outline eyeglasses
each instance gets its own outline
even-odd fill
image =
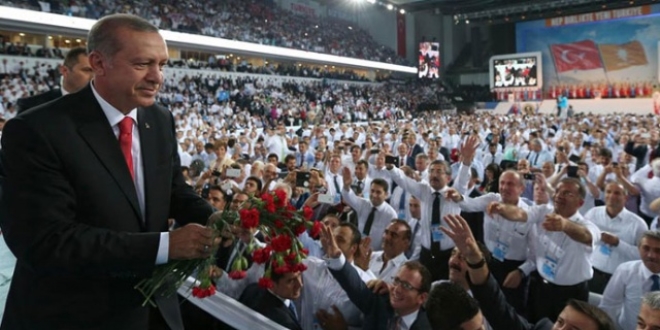
[[[407,291],[412,291],[414,290],[419,292],[421,289],[414,287],[409,283],[401,280],[400,278],[396,277],[394,277],[392,285],[395,287],[399,286],[400,287]]]

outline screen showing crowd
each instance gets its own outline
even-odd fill
[[[439,48],[439,42],[421,42],[419,48],[419,52],[418,75],[419,78],[426,78],[435,79],[439,78],[440,59]]]
[[[525,57],[523,58],[499,59],[493,60],[493,79],[495,88],[512,87],[537,87],[538,83],[537,74],[537,57]]]

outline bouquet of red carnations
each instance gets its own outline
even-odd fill
[[[266,247],[254,249],[252,244],[248,245],[248,252],[252,252],[253,262],[260,264],[267,264],[264,276],[259,279],[259,285],[265,288],[270,288],[273,284],[270,278],[272,272],[280,274],[306,270],[306,266],[302,262],[307,253],[298,239],[299,235],[308,230],[310,231],[310,236],[315,237],[320,233],[321,223],[311,221],[313,210],[306,206],[300,211],[289,203],[286,192],[280,189],[250,198],[240,211],[220,211],[213,214],[209,219],[208,226],[218,235],[230,225],[238,226],[248,229],[258,228],[264,235],[266,239]],[[215,250],[210,257],[205,259],[183,260],[172,261],[164,265],[157,266],[152,277],[141,281],[136,287],[145,297],[144,306],[148,303],[154,304],[152,299],[155,294],[169,295],[174,294],[189,276],[196,275],[197,285],[192,288],[193,297],[204,298],[215,294],[215,287],[211,279],[210,269],[215,263]],[[235,259],[228,274],[231,279],[240,279],[246,277],[248,261],[242,256]]]

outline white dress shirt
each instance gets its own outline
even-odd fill
[[[388,202],[397,213],[399,219],[410,219],[411,215],[410,214],[409,203],[411,195],[410,193],[406,193],[401,186],[397,186],[393,191]],[[403,209],[400,208],[402,199],[403,196]]]
[[[598,238],[595,249],[592,255],[592,260],[594,268],[609,274],[613,273],[619,265],[625,262],[640,259],[639,252],[637,246],[648,226],[642,218],[624,208],[619,214],[612,218],[606,213],[606,206],[592,208],[585,216],[586,219],[594,223],[601,231],[611,233],[615,235],[619,238],[619,242],[618,246],[612,246],[604,243]]]
[[[457,203],[463,211],[470,212],[484,212],[484,238],[486,246],[491,252],[493,257],[499,261],[510,260],[523,261],[527,259],[527,252],[528,248],[527,239],[532,223],[515,222],[507,220],[500,215],[491,216],[485,212],[488,205],[492,202],[501,202],[501,195],[496,193],[490,193],[475,198],[471,198],[464,195],[463,201]],[[517,206],[522,209],[526,210],[530,207],[519,198]]]
[[[391,221],[397,218],[397,214],[393,208],[388,204],[384,202],[381,205],[377,206],[373,222],[370,229],[369,235],[371,238],[371,247],[373,251],[382,250],[382,237],[385,230]],[[343,190],[342,198],[347,205],[354,209],[357,214],[358,222],[358,228],[362,234],[364,231],[367,219],[372,210],[373,206],[370,200],[363,198],[357,197],[349,187],[345,187]]]
[[[640,195],[641,199],[639,209],[642,213],[648,216],[652,217],[660,215],[660,214],[651,211],[649,207],[651,202],[660,197],[660,178],[655,176],[649,179],[648,177],[644,176],[637,176],[633,179],[633,183],[639,187],[640,191]]]
[[[377,251],[372,254],[369,264],[369,270],[374,276],[383,281],[389,284],[393,283],[394,278],[403,264],[408,261],[408,260],[403,252],[394,258],[388,261],[383,269],[384,261],[383,257],[384,251]]]
[[[132,154],[134,175],[133,179],[140,208],[141,209],[142,221],[146,220],[145,196],[144,175],[144,168],[142,158],[139,131],[139,125],[137,115],[137,109],[133,109],[126,115],[125,115],[102,98],[95,89],[93,82],[91,85],[93,93],[95,97],[102,109],[112,128],[115,137],[118,138],[120,132],[118,124],[127,116],[133,118],[132,141],[131,150]],[[161,232],[160,239],[155,263],[158,265],[167,263],[169,256],[169,232]]]
[[[436,191],[427,183],[422,181],[418,182],[408,177],[399,169],[395,167],[389,172],[392,179],[399,186],[420,200],[421,208],[421,225],[420,229],[421,235],[421,245],[427,249],[431,250],[431,225],[432,209]],[[445,199],[444,194],[449,187],[446,186],[439,190],[441,208],[440,212],[441,222],[441,226],[447,227],[444,217],[449,214],[460,214],[461,210],[457,204]],[[455,181],[453,186],[459,193],[463,193],[467,190],[468,182],[463,179],[469,176],[463,174],[458,175],[459,180]],[[454,241],[445,235],[440,234],[440,249],[443,250],[453,249],[455,246]],[[463,166],[461,163],[460,173],[469,171],[469,166]]]
[[[592,235],[592,243],[588,245],[575,241],[563,232],[555,232],[547,231],[541,226],[546,216],[554,212],[554,208],[548,205],[531,206],[527,211],[528,222],[534,224],[531,231],[530,241],[533,242],[529,248],[534,252],[533,256],[536,269],[544,279],[554,284],[562,286],[569,286],[578,284],[592,278],[593,272],[591,261],[591,255],[597,240],[600,236],[600,231],[596,225],[584,219],[578,211],[567,219],[587,228]],[[525,264],[520,267],[525,271]]]
[[[339,195],[344,187],[343,186],[343,177],[339,174],[335,174],[331,172],[328,170],[325,174],[325,179],[327,183],[328,194],[335,196]],[[335,185],[335,179],[339,188],[339,192],[336,188]]]
[[[621,330],[635,329],[638,315],[641,307],[642,296],[650,291],[653,283],[651,276],[654,275],[648,268],[646,268],[641,260],[635,260],[621,264],[615,271],[604,291],[602,298],[598,307],[607,313],[618,325]]]

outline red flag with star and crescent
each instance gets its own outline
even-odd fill
[[[551,50],[557,72],[562,72],[576,70],[587,70],[603,68],[603,66],[599,50],[595,42],[591,40],[578,41],[578,42],[563,44],[557,44],[551,45]]]

